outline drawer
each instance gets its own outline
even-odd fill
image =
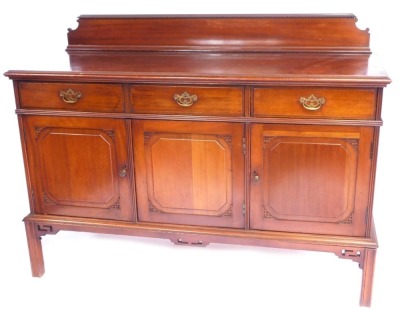
[[[60,83],[41,83],[21,82],[19,85],[19,96],[21,108],[53,109],[58,110],[69,110],[113,112],[124,112],[124,98],[122,85],[116,84],[88,84]]]
[[[190,86],[148,86],[141,85],[131,87],[131,111],[135,113],[160,114],[189,115],[206,115],[229,116],[243,116],[243,91],[241,87],[212,87]]]
[[[374,119],[376,110],[375,99],[375,93],[373,89],[323,88],[255,88],[253,96],[254,100],[253,105],[253,115],[260,117],[284,117],[317,118],[352,119]]]

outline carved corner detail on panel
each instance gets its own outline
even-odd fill
[[[353,217],[354,213],[351,214],[351,215],[342,221],[338,222],[341,224],[353,224]]]
[[[348,138],[350,139],[344,139],[353,146],[356,151],[358,151],[359,147],[359,140],[357,139],[352,139]]]
[[[144,135],[144,143],[146,146],[153,135],[153,133],[147,132],[145,132]]]
[[[264,218],[268,218],[270,219],[274,218],[268,211],[264,205],[263,207],[263,212]]]
[[[162,211],[161,211],[155,207],[151,201],[150,200],[148,201],[149,211],[152,212],[162,213]]]
[[[222,216],[227,217],[231,217],[232,215],[233,205],[231,205],[228,210],[224,212]]]
[[[228,135],[218,135],[217,137],[224,140],[228,145],[231,150],[232,148],[232,137]]]
[[[112,129],[103,129],[103,133],[104,131],[112,140],[113,141],[115,142],[115,131]]]
[[[43,192],[43,201],[44,205],[57,205],[56,203],[51,200],[45,192]]]
[[[118,198],[116,202],[110,206],[107,208],[111,210],[115,209],[118,210],[120,209],[120,198]]]
[[[263,139],[263,147],[265,148],[270,142],[276,138],[275,136],[269,136],[271,137],[267,136],[264,136]]]
[[[35,138],[37,141],[42,131],[46,129],[47,128],[41,127],[35,127]]]

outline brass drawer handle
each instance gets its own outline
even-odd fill
[[[323,104],[325,104],[325,98],[321,97],[322,98],[318,98],[313,94],[308,97],[309,98],[301,97],[300,97],[299,101],[303,106],[305,109],[313,111],[318,110],[322,107]]]
[[[178,105],[182,106],[183,107],[189,107],[193,105],[198,100],[198,96],[195,94],[191,95],[187,92],[186,91],[181,94],[182,95],[176,94],[174,94],[174,99]]]
[[[75,91],[71,89],[66,90],[68,91],[66,91],[61,90],[59,94],[59,95],[65,103],[69,104],[73,104],[77,102],[82,96],[82,93],[79,91]]]

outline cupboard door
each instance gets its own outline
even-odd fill
[[[125,121],[99,118],[41,117],[29,116],[24,118],[30,173],[34,195],[35,212],[39,213],[72,216],[110,219],[133,220],[133,211],[131,196],[130,168],[127,150],[127,126]]]
[[[244,132],[243,125],[212,122],[159,121],[146,120],[133,122],[134,150],[137,195],[138,215],[138,221],[228,227],[244,227],[243,207],[244,201],[244,158],[242,144]]]
[[[312,233],[362,236],[366,235],[366,215],[369,204],[371,159],[370,150],[373,139],[373,128],[360,127],[314,126],[253,125],[252,129],[251,184],[251,200],[250,221],[252,229]]]

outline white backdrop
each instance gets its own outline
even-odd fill
[[[40,279],[31,277],[24,227],[21,220],[29,211],[14,103],[12,83],[3,76],[0,80],[0,123],[2,138],[0,156],[0,219],[0,311],[161,311],[339,311],[359,311],[358,302],[361,279],[361,272],[355,263],[338,259],[332,254],[219,245],[211,245],[206,248],[193,248],[174,246],[168,241],[81,233],[61,232],[55,236],[47,236],[42,240],[47,273]],[[111,1],[0,1],[0,73],[10,69],[53,69],[60,64],[68,65],[65,50],[67,28],[76,28],[76,17],[82,14],[109,14],[254,13],[354,13],[359,17],[359,28],[370,27],[372,49],[394,82],[385,90],[383,115],[384,123],[381,133],[374,211],[380,247],[377,259],[372,311],[399,311],[400,253],[398,249],[400,210],[399,156],[398,139],[399,93],[400,63],[398,59],[400,21],[392,0],[336,1],[258,1],[172,1],[150,0],[139,2],[117,0]]]

